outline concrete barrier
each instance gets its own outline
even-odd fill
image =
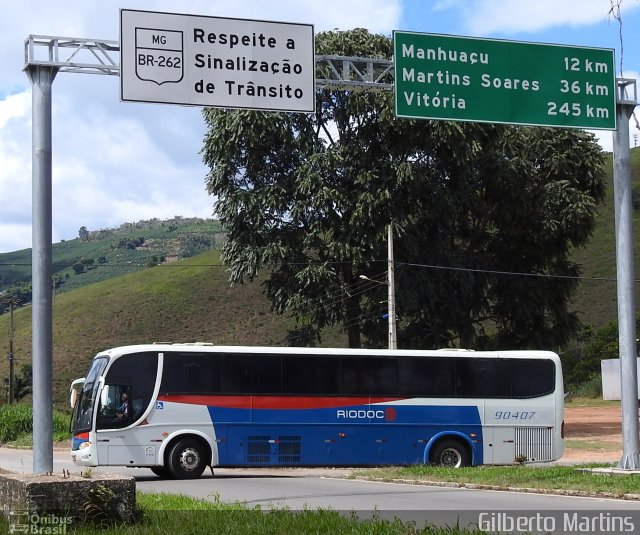
[[[51,533],[66,533],[66,525],[88,521],[104,522],[113,521],[130,521],[134,519],[136,510],[135,478],[116,475],[103,474],[87,477],[72,475],[66,472],[62,475],[46,474],[17,474],[3,471],[0,475],[0,508],[15,532],[18,526],[25,533],[34,532],[30,528],[35,524]]]

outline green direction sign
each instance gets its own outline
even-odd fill
[[[616,129],[616,85],[613,49],[601,49],[405,32],[394,31],[395,94],[395,112],[400,117],[502,123],[596,129]]]

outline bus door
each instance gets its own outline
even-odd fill
[[[129,397],[132,393],[131,385],[104,384],[100,392],[100,402],[96,425],[97,429],[97,452],[100,465],[113,465],[140,464],[139,453],[132,443],[132,432],[125,429],[132,424],[132,415],[129,404]]]
[[[484,404],[484,427],[483,425],[484,458],[483,462],[486,464],[512,464],[515,460],[516,455],[515,432],[514,422],[511,418],[511,412],[505,407],[505,400],[495,399],[485,399]]]
[[[138,353],[121,357],[115,361],[108,370],[99,393],[99,404],[96,419],[96,444],[99,465],[116,465],[143,466],[156,465],[159,443],[155,442],[154,429],[143,425],[151,402],[154,398],[158,368],[157,363],[157,353]]]

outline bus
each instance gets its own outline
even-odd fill
[[[561,363],[557,354],[547,351],[393,350],[217,346],[205,344],[151,344],[117,347],[96,354],[85,377],[71,385],[72,421],[71,459],[79,466],[121,466],[150,468],[159,477],[183,479],[200,477],[207,467],[257,467],[415,465],[429,463],[451,467],[555,461],[563,455],[564,397]],[[119,408],[126,397],[129,411]]]

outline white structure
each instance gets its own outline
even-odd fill
[[[608,400],[621,400],[621,382],[620,359],[608,359],[601,361],[602,387],[603,399]],[[638,389],[638,399],[640,399],[640,386]],[[640,370],[638,373],[640,383]],[[640,369],[640,362],[638,362],[639,367]]]

